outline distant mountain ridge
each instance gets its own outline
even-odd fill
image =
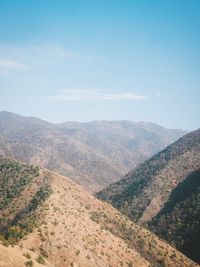
[[[134,170],[128,174],[121,180],[111,185],[97,194],[99,198],[107,201],[117,208],[123,213],[135,221],[143,224],[149,221],[158,214],[169,197],[172,190],[190,174],[200,168],[200,129],[187,134],[171,145],[154,156],[152,158],[141,164]]]
[[[163,127],[150,123],[143,122],[137,123],[126,121],[116,121],[112,122],[106,121],[99,121],[87,123],[79,123],[69,122],[57,125],[42,120],[37,118],[29,118],[8,112],[0,112],[0,155],[8,156],[21,161],[38,165],[71,177],[75,181],[82,185],[89,190],[94,192],[103,188],[109,184],[117,180],[130,170],[183,135],[186,131],[176,130],[168,130]]]

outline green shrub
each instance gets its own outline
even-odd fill
[[[45,261],[41,255],[39,255],[36,259],[37,262],[41,264],[45,264]]]

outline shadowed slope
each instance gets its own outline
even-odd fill
[[[198,266],[183,255],[148,231],[130,221],[111,206],[96,199],[82,188],[71,181],[67,178],[46,170],[40,170],[38,175],[33,176],[30,172],[32,178],[23,188],[17,197],[15,196],[3,210],[4,214],[4,218],[10,218],[5,223],[2,230],[5,238],[1,237],[3,243],[11,242],[15,244],[13,248],[9,246],[2,249],[4,255],[9,255],[8,259],[0,253],[0,266],[9,266],[10,262],[14,262],[16,267],[23,266],[22,262],[30,261],[43,263],[44,265],[53,267],[78,266],[84,266],[88,267],[98,266],[103,267],[116,266],[137,266],[173,266],[177,267],[188,266]],[[51,189],[50,194],[38,201],[33,201],[37,195],[38,189],[47,187]],[[22,175],[17,175],[18,168],[20,173],[29,167],[12,161],[10,164],[19,166],[15,170],[16,181]],[[34,218],[36,220],[29,232],[22,231],[24,225],[30,222]],[[5,165],[1,175],[1,180],[5,178]],[[12,213],[20,215],[17,220],[13,219]],[[11,174],[14,168],[7,168]],[[6,160],[7,167],[10,161]],[[13,188],[14,184],[9,187]]]
[[[150,221],[160,211],[164,204],[168,199],[172,190],[192,172],[200,168],[200,130],[197,130],[186,135],[162,151],[151,158],[151,159],[140,165],[133,171],[128,174],[120,181],[111,185],[97,194],[98,197],[111,203],[117,208],[133,220],[142,223]]]
[[[199,247],[200,247],[200,169],[191,174],[173,190],[168,200],[163,208],[160,212],[149,224],[150,228],[157,234],[169,242],[174,245],[185,254],[194,260],[200,263]]]

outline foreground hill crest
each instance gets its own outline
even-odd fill
[[[11,192],[16,192],[8,195],[12,198],[0,209],[4,219],[1,223],[0,266],[12,267],[33,266],[42,266],[60,267],[74,266],[99,267],[124,266],[128,267],[133,266],[139,267],[152,266],[172,266],[178,267],[187,266],[193,267],[197,265],[170,246],[145,229],[133,223],[108,204],[100,201],[70,180],[51,171],[43,170],[21,163],[3,158],[0,161],[0,179],[2,184],[1,201],[5,199],[4,190],[9,183]],[[26,183],[20,183],[22,177],[26,177],[29,173]],[[15,180],[15,184],[9,182],[11,173]],[[39,194],[44,188],[48,189],[48,193],[43,194]],[[12,248],[9,243],[14,245]],[[19,231],[17,227],[21,227]]]

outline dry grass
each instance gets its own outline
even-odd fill
[[[39,183],[46,181],[52,187],[53,192],[40,208],[41,224],[39,227],[25,237],[14,247],[3,247],[3,252],[0,252],[0,266],[11,266],[20,267],[30,260],[27,254],[28,252],[35,266],[68,267],[68,266],[101,267],[128,267],[132,266],[136,267],[161,266],[162,262],[171,267],[191,267],[198,266],[168,245],[146,230],[134,224],[108,204],[102,202],[68,179],[55,173],[48,171],[42,171],[37,181]],[[38,261],[44,262],[42,266]],[[6,255],[5,258],[2,254]]]

